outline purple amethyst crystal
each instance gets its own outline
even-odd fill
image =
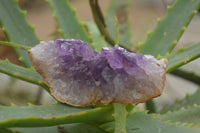
[[[115,102],[125,103],[134,105],[148,100],[161,94],[163,90],[166,75],[167,59],[156,60],[153,56],[131,53],[118,46],[111,48],[102,48],[101,52],[94,51],[89,44],[80,40],[70,39],[59,39],[55,41],[43,42],[29,50],[32,63],[35,68],[43,77],[45,82],[49,85],[52,95],[59,101],[76,106],[83,106],[101,104],[107,104],[114,101]]]

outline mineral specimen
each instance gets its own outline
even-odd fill
[[[111,48],[102,48],[101,52],[94,51],[90,45],[80,40],[70,39],[59,39],[54,41],[42,42],[38,45],[32,48],[29,52],[32,64],[35,68],[43,77],[45,82],[49,85],[51,93],[58,101],[76,106],[83,106],[101,104],[107,104],[111,102],[117,102],[135,105],[139,103],[144,102],[150,99],[158,96],[162,93],[164,86],[166,75],[167,59],[156,60],[153,56],[131,53],[118,46]]]

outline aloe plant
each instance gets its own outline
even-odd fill
[[[200,93],[199,89],[192,95],[188,95],[182,100],[178,100],[169,107],[165,107],[158,112],[153,100],[146,102],[146,110],[142,111],[136,106],[119,103],[113,103],[106,105],[99,105],[84,107],[76,107],[62,103],[24,106],[13,105],[9,106],[0,105],[0,133],[31,133],[35,132],[50,133],[75,133],[79,132],[86,133],[90,132],[101,133],[148,133],[152,132],[157,133],[173,133],[177,132],[186,133],[200,133],[199,125],[200,107],[199,99]],[[64,38],[72,38],[82,40],[91,44],[94,49],[98,51],[103,47],[110,47],[117,44],[132,52],[136,45],[131,43],[130,18],[129,8],[131,4],[131,0],[125,1],[117,1],[111,0],[105,19],[97,0],[89,0],[88,3],[91,7],[94,16],[95,22],[80,22],[75,11],[71,6],[69,0],[47,0],[48,3],[52,10],[52,13],[56,20],[60,34]],[[153,31],[149,33],[147,38],[144,43],[140,44],[137,53],[150,54],[158,58],[166,58],[168,61],[167,73],[174,74],[185,79],[200,85],[200,75],[197,73],[193,73],[189,70],[180,67],[200,57],[200,42],[185,48],[180,48],[172,53],[172,51],[178,42],[181,36],[186,29],[192,18],[197,12],[200,6],[200,0],[177,0],[173,6],[167,8],[167,13],[163,18],[159,19],[156,27]],[[50,88],[43,80],[42,76],[34,70],[30,63],[30,61],[27,50],[39,43],[39,38],[35,35],[34,28],[26,20],[26,13],[21,10],[18,6],[17,0],[0,0],[0,25],[6,35],[8,42],[0,41],[0,44],[10,46],[14,48],[20,61],[25,65],[19,66],[6,60],[0,60],[0,72],[36,85],[40,86],[50,93]],[[120,21],[119,10],[123,10],[126,20]]]

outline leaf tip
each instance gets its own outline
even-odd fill
[[[176,40],[172,43],[172,47],[175,47],[177,45],[178,41]]]
[[[160,18],[157,18],[157,23],[158,23],[162,20]]]
[[[149,115],[152,115],[150,116],[154,117],[158,115],[159,114],[153,113]]]
[[[77,11],[77,10],[73,8],[72,11],[75,15]]]
[[[193,15],[194,15],[199,11],[195,10],[193,11]]]
[[[159,59],[163,58],[162,57],[159,53],[156,58]]]
[[[168,120],[164,122],[169,123],[172,122],[170,121],[172,120]]]
[[[144,44],[142,42],[138,42],[138,46],[140,47]]]
[[[6,58],[4,61],[8,63],[10,62],[9,59]]]
[[[2,32],[6,32],[6,31],[5,27],[2,26],[1,29],[4,31]]]
[[[192,127],[196,128],[199,128],[199,125],[197,124]]]
[[[174,124],[179,125],[182,123],[179,121]]]
[[[35,30],[35,25],[33,24],[31,25],[30,25],[33,30]]]
[[[187,28],[185,25],[182,29],[182,32],[184,32]]]
[[[167,7],[167,11],[169,11],[171,8],[172,7],[168,5]]]
[[[188,105],[187,108],[188,109],[192,108]]]
[[[194,124],[195,123],[191,123],[187,125],[189,126],[187,127],[192,127]]]
[[[183,126],[187,126],[189,124],[185,123],[180,124]]]
[[[168,112],[167,110],[167,114],[171,113],[170,109]]]
[[[148,36],[152,33],[149,31],[146,32],[147,36]]]
[[[198,105],[197,104],[193,104],[193,107],[197,107]]]
[[[17,105],[13,104],[15,103],[10,103],[10,107],[11,105],[12,107]]]
[[[184,47],[180,46],[178,49],[179,51],[184,50]]]
[[[27,103],[28,106],[33,106],[33,104],[31,103]]]
[[[56,17],[55,13],[52,13],[52,15],[55,19]]]
[[[58,32],[61,33],[62,33],[62,31],[59,27]]]
[[[24,61],[21,55],[18,59],[19,61],[23,62]]]
[[[182,62],[185,64],[190,60],[188,59],[187,59]]]
[[[22,12],[24,15],[25,17],[27,14],[27,10],[23,10]]]

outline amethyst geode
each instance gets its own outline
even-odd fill
[[[43,77],[45,82],[49,85],[52,95],[59,101],[76,106],[83,106],[99,104],[107,104],[114,101],[115,102],[125,103],[134,105],[148,100],[154,97],[160,96],[163,90],[166,76],[167,59],[156,60],[153,56],[131,53],[118,46],[111,48],[102,48],[101,52],[94,51],[89,44],[80,40],[70,39],[59,39],[55,41],[43,42],[29,50],[32,63],[35,68]]]

